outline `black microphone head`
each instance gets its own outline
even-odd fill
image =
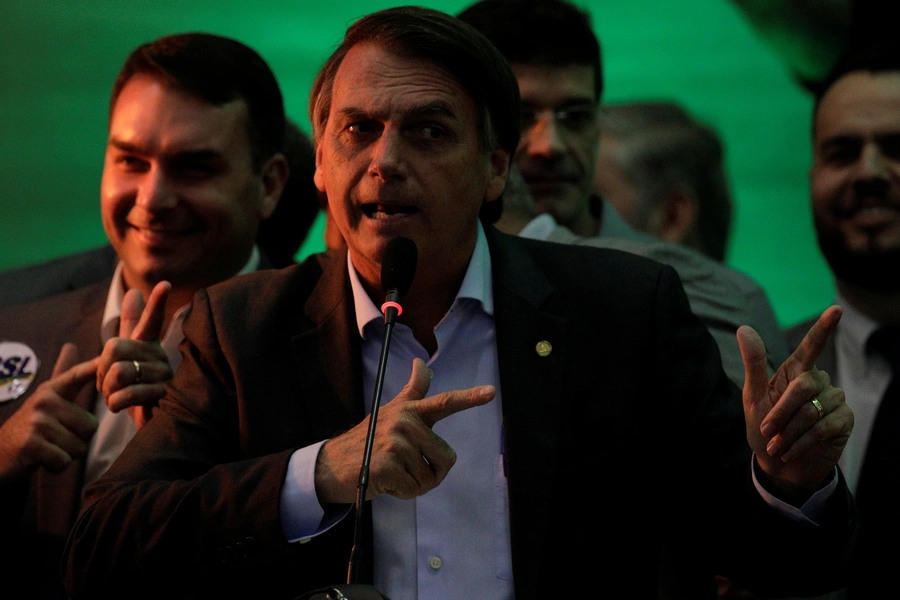
[[[390,289],[396,289],[400,296],[405,296],[409,289],[413,280],[417,264],[417,246],[411,239],[404,237],[397,237],[390,240],[387,245],[383,256],[381,274],[382,288],[386,295]]]

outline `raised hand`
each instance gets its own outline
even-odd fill
[[[52,472],[60,472],[73,461],[87,453],[89,440],[97,428],[96,417],[72,402],[82,389],[95,378],[97,359],[78,364],[78,349],[72,344],[64,344],[53,370],[51,379],[41,384],[13,415],[0,428],[0,482],[9,482],[28,475],[41,466]]]
[[[165,394],[164,384],[172,378],[173,374],[166,355],[160,344],[160,340],[168,295],[171,285],[167,282],[159,282],[153,289],[145,307],[141,292],[136,289],[129,290],[123,299],[119,335],[107,342],[100,357],[97,373],[97,388],[104,396],[108,407],[114,413],[126,408],[139,430],[150,417],[150,410]]]
[[[782,498],[802,500],[824,484],[836,465],[846,444],[853,426],[853,413],[846,404],[843,391],[832,386],[828,374],[815,368],[814,364],[834,331],[841,316],[841,308],[833,305],[823,313],[796,350],[781,366],[772,378],[767,381],[765,347],[753,328],[741,327],[737,334],[745,368],[743,399],[748,441],[769,484],[774,485]]]
[[[463,410],[485,404],[493,399],[496,389],[492,386],[484,386],[462,390],[454,390],[426,398],[433,373],[421,359],[414,359],[410,381],[395,398],[380,409],[372,455],[369,485],[366,498],[371,499],[384,493],[403,499],[409,499],[423,494],[438,486],[446,476],[456,459],[456,452],[430,428],[438,421]],[[349,431],[325,443],[322,447],[316,463],[315,482],[318,499],[321,504],[354,503],[369,421],[368,417]]]

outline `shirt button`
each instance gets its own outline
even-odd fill
[[[434,556],[429,559],[429,565],[431,569],[435,570],[439,570],[442,566],[442,561],[440,557]]]

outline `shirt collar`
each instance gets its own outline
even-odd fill
[[[453,304],[459,303],[460,299],[470,299],[479,302],[483,311],[493,317],[493,292],[491,283],[492,277],[490,254],[486,238],[481,224],[479,221],[476,244],[463,281],[457,294]],[[365,339],[364,328],[373,321],[379,321],[383,319],[382,314],[370,299],[358,277],[349,252],[347,256],[348,269],[353,295],[358,330],[362,339]]]
[[[838,294],[836,302],[842,307],[843,314],[838,326],[835,342],[842,358],[852,362],[851,367],[861,373],[867,372],[868,366],[867,358],[868,354],[867,343],[872,334],[880,327],[878,323],[857,309]]]
[[[124,264],[119,260],[113,275],[107,298],[101,326],[101,340],[103,344],[113,337],[118,335],[119,324],[122,304],[126,290],[122,273]],[[261,261],[259,249],[254,245],[247,263],[236,275],[240,275],[257,270]],[[184,305],[177,310],[169,328],[179,322],[182,314],[186,309],[188,305]]]
[[[522,229],[518,234],[520,237],[544,241],[548,239],[553,230],[557,227],[557,223],[551,215],[545,213],[537,216],[527,224]]]

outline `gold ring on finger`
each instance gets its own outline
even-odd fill
[[[821,419],[824,415],[824,410],[821,404],[817,398],[812,398],[811,402],[817,411],[818,415],[818,419]]]
[[[142,372],[140,364],[137,360],[133,360],[132,362],[134,366],[135,370],[135,374],[134,383],[137,384],[141,383],[142,377]],[[821,417],[821,408],[819,408],[820,412]]]

